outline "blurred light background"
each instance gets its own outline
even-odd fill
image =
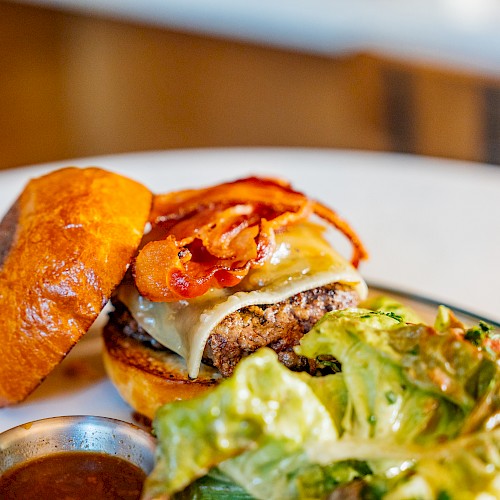
[[[304,146],[396,151],[500,164],[500,2],[496,0],[253,0],[93,0],[42,0],[18,2],[0,1],[0,168],[92,155],[156,149],[239,146]]]

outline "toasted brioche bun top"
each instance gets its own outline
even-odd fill
[[[26,398],[64,357],[91,325],[124,275],[139,245],[150,210],[152,196],[148,189],[136,182],[119,175],[96,168],[64,168],[29,182],[0,224],[0,407],[19,402]]]

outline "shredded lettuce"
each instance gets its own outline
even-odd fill
[[[232,377],[201,398],[166,405],[159,410],[153,425],[159,441],[157,464],[146,483],[144,498],[195,498],[320,499],[330,497],[402,499],[495,498],[500,497],[500,376],[497,355],[467,338],[467,330],[447,308],[440,308],[434,327],[422,324],[417,315],[391,300],[379,300],[370,306],[328,313],[302,340],[295,352],[313,360],[334,358],[340,367],[340,372],[320,377],[291,372],[280,364],[275,353],[265,348],[241,361]]]

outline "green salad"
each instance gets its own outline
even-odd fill
[[[446,307],[439,307],[434,326],[424,325],[416,314],[390,299],[379,298],[365,303],[359,308],[327,313],[303,339],[295,351],[324,367],[323,376],[292,372],[279,363],[274,352],[266,347],[242,360],[232,376],[201,398],[164,405],[158,412],[153,425],[159,443],[156,466],[145,485],[144,498],[149,499],[345,499],[500,499],[500,377],[496,333],[484,322],[467,329]]]

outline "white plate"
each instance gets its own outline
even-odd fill
[[[363,153],[343,151],[288,149],[231,149],[143,153],[85,159],[0,172],[0,213],[5,212],[29,178],[64,165],[96,165],[125,174],[143,182],[156,192],[207,185],[256,173],[285,177],[297,188],[333,207],[351,223],[361,236],[371,254],[371,260],[360,268],[367,280],[378,284],[408,291],[475,312],[494,321],[500,321],[500,266],[498,259],[500,244],[500,167],[398,155]],[[77,346],[66,359],[25,402],[15,407],[0,409],[0,431],[31,420],[58,415],[91,414],[133,421],[132,411],[120,398],[105,376],[100,357],[101,341],[96,327]],[[430,316],[435,306],[418,301]]]

